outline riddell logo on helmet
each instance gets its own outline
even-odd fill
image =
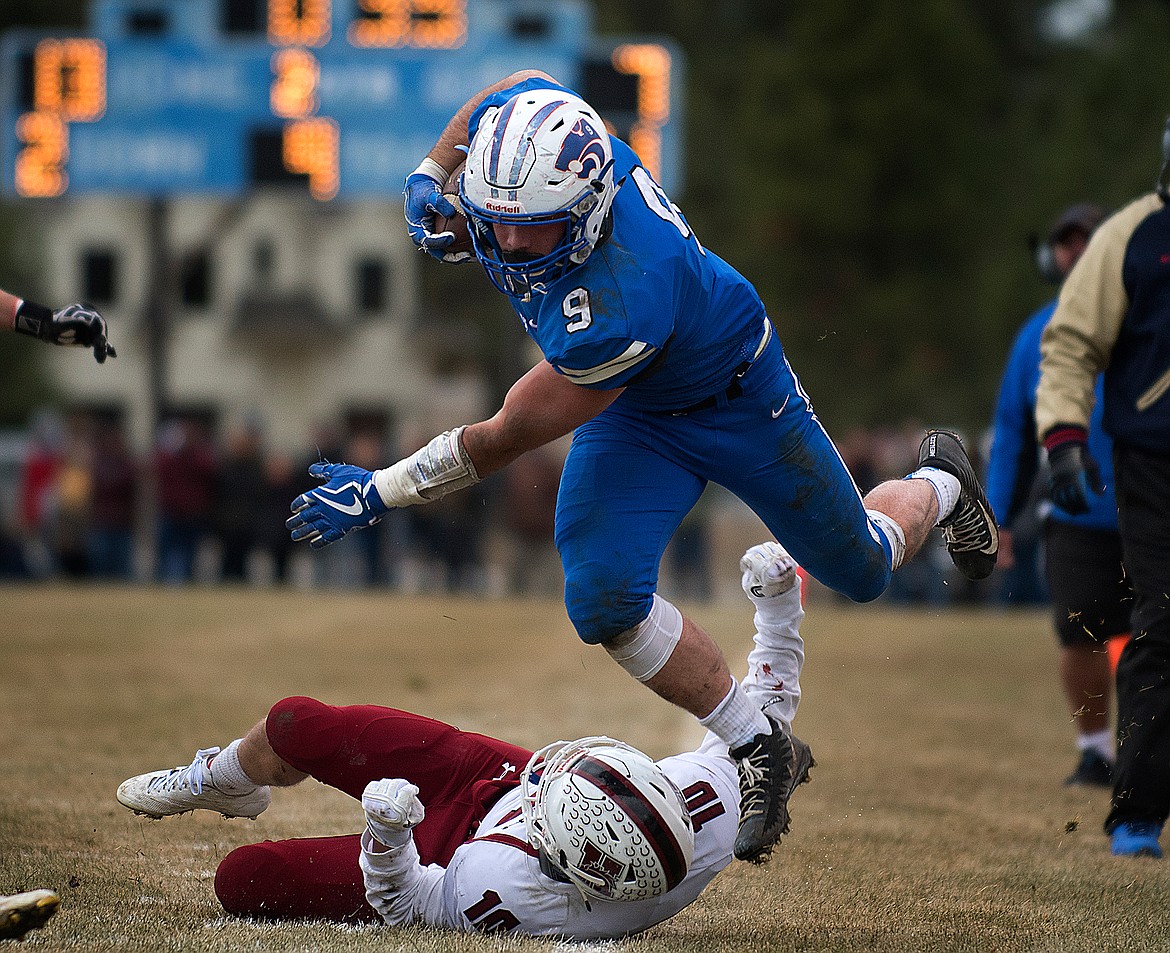
[[[514,203],[510,204],[495,202],[489,199],[484,202],[484,206],[488,211],[508,213],[523,213],[524,209],[521,205]]]

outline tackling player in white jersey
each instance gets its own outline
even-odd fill
[[[551,744],[536,753],[407,712],[376,706],[333,707],[305,697],[281,700],[247,735],[226,747],[200,750],[190,765],[134,776],[119,786],[118,799],[126,808],[157,818],[203,808],[231,817],[255,816],[268,807],[271,786],[289,786],[311,775],[362,800],[367,829],[360,835],[267,842],[238,848],[221,861],[215,880],[216,894],[228,913],[283,919],[314,917],[349,922],[371,921],[578,938],[618,937],[638,933],[680,912],[732,859],[740,811],[738,768],[726,745],[710,732],[698,749],[656,761],[618,741],[597,737]],[[752,547],[741,560],[744,590],[755,607],[756,634],[742,687],[753,702],[789,730],[797,707],[804,654],[799,628],[803,615],[795,562],[777,543]],[[791,788],[808,779],[812,753],[801,743],[803,755]]]

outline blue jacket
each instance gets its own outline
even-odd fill
[[[1019,331],[1013,344],[1000,386],[986,485],[988,499],[999,524],[1009,529],[1020,515],[1039,467],[1039,452],[1035,425],[1036,391],[1040,375],[1040,343],[1042,332],[1057,307],[1055,299],[1033,314]],[[1087,528],[1117,530],[1117,517],[1113,486],[1112,442],[1103,429],[1103,379],[1099,375],[1096,382],[1096,400],[1089,427],[1089,449],[1099,468],[1106,491],[1101,495],[1089,494],[1090,511],[1083,515],[1075,516],[1051,504],[1050,518]]]

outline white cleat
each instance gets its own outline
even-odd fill
[[[31,930],[42,927],[53,915],[59,907],[59,897],[53,890],[39,889],[22,893],[0,897],[0,940],[15,940],[20,939]]]
[[[198,809],[216,811],[226,818],[243,817],[254,819],[269,806],[271,795],[269,785],[258,786],[247,793],[228,793],[216,788],[207,775],[206,765],[220,751],[219,747],[199,750],[190,765],[138,775],[123,782],[116,791],[119,802],[132,811],[155,819],[189,812]]]
[[[781,545],[771,540],[747,549],[741,560],[742,586],[746,594],[753,599],[769,599],[790,591],[797,581],[797,563]]]

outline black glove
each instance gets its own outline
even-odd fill
[[[1087,443],[1087,433],[1084,428],[1072,426],[1062,426],[1049,431],[1045,438],[1050,468],[1050,493],[1053,503],[1070,514],[1079,515],[1089,511],[1089,492],[1099,495],[1104,492],[1097,464],[1089,453]]]
[[[116,351],[108,342],[106,321],[96,309],[84,303],[71,304],[54,312],[42,305],[23,300],[16,312],[15,330],[58,345],[68,345],[92,348],[97,362],[102,363],[109,357],[116,357]]]

